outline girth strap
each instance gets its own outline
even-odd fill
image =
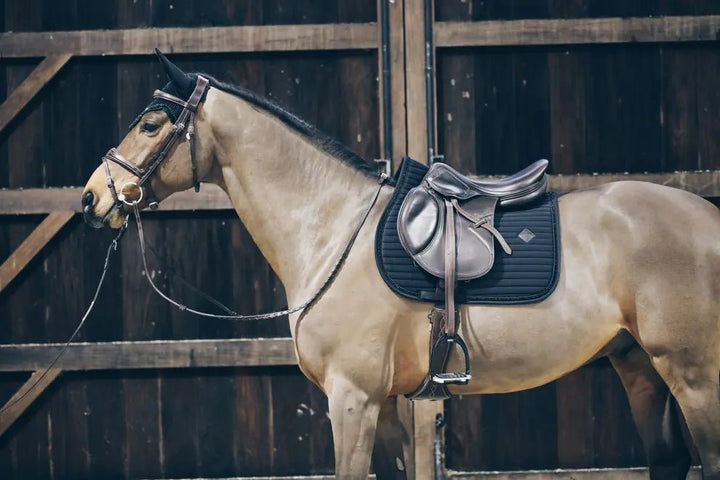
[[[445,260],[444,264],[445,300],[445,309],[446,315],[445,330],[447,337],[455,337],[457,330],[455,319],[455,301],[454,294],[456,279],[456,252],[454,206],[449,200],[444,199],[446,213],[445,218]]]

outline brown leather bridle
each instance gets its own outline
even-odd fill
[[[114,201],[114,208],[121,208],[123,204],[131,206],[142,201],[143,197],[147,198],[149,207],[155,210],[158,206],[158,202],[149,182],[152,175],[167,157],[174,146],[185,130],[187,130],[185,137],[190,143],[191,168],[194,188],[197,193],[200,187],[197,166],[194,137],[195,131],[195,116],[198,108],[209,85],[209,80],[199,75],[190,98],[186,101],[160,90],[156,90],[153,95],[154,98],[160,98],[180,105],[184,108],[177,120],[163,139],[157,153],[152,156],[148,167],[143,169],[131,163],[113,146],[102,158],[106,174],[106,182]],[[116,189],[111,174],[108,161],[111,161],[120,166],[138,178],[136,182],[128,182],[121,187],[119,194]],[[137,189],[138,194],[128,200],[129,192],[133,189]]]

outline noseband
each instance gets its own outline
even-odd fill
[[[113,146],[102,158],[106,174],[106,182],[115,203],[115,207],[120,207],[124,204],[131,206],[141,201],[145,195],[148,199],[150,208],[155,209],[159,206],[148,180],[166,158],[184,131],[187,130],[185,137],[190,143],[191,166],[194,189],[199,192],[200,185],[198,175],[194,141],[195,127],[195,116],[198,107],[209,85],[209,80],[198,75],[195,87],[189,99],[185,101],[160,90],[154,92],[153,97],[163,99],[178,104],[184,108],[177,120],[161,142],[158,152],[151,158],[150,165],[143,169],[132,164]],[[122,186],[119,193],[115,188],[109,167],[108,160],[120,166],[138,178],[137,182],[128,182]],[[135,195],[131,194],[135,189]],[[146,189],[147,195],[143,194]]]

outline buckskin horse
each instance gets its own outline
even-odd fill
[[[159,54],[170,81],[88,180],[82,198],[85,220],[95,227],[120,227],[132,210],[127,204],[136,201],[141,209],[200,182],[216,183],[226,192],[243,223],[285,287],[289,306],[300,305],[321,290],[310,306],[288,316],[298,362],[303,373],[327,395],[335,449],[336,475],[340,478],[366,478],[372,458],[379,478],[405,478],[395,397],[414,391],[427,375],[429,360],[428,303],[412,301],[388,289],[374,261],[374,233],[394,189],[389,186],[379,189],[376,173],[361,159],[298,118],[251,92],[194,74],[186,74]],[[559,278],[553,295],[528,305],[460,305],[460,326],[475,374],[467,385],[449,387],[453,394],[509,392],[532,388],[554,380],[600,356],[607,356],[622,380],[645,449],[652,480],[685,478],[690,463],[673,397],[677,401],[699,453],[704,479],[720,480],[720,214],[711,203],[684,191],[642,182],[618,182],[562,196],[558,199],[562,250]],[[461,370],[462,357],[453,354],[448,368]],[[355,225],[361,225],[353,242],[347,243]]]

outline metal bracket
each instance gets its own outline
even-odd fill
[[[444,162],[445,158],[443,154],[435,154],[432,150],[428,153],[430,153],[429,157],[429,161],[430,165],[431,165],[438,162]]]
[[[382,166],[382,173],[383,173],[389,177],[393,176],[392,175],[392,160],[390,159],[382,158],[380,159],[374,159],[374,162]]]

